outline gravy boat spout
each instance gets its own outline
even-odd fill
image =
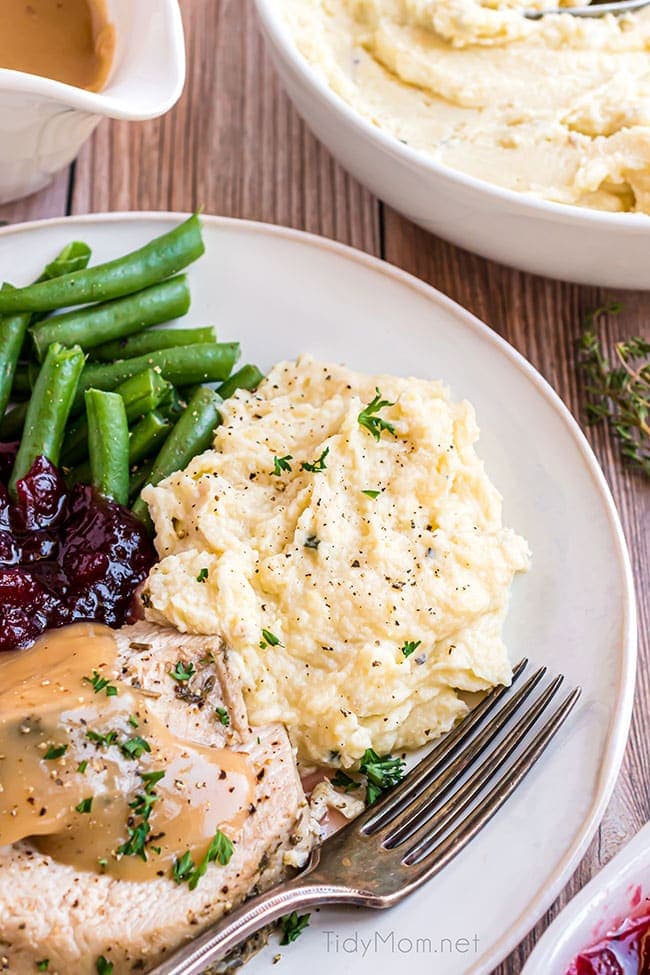
[[[100,92],[93,92],[36,75],[0,68],[0,204],[35,192],[45,186],[58,171],[70,163],[103,117],[139,121],[155,118],[167,112],[181,96],[185,79],[185,56],[183,30],[178,0],[108,0],[107,9],[116,34],[115,57],[107,83]]]

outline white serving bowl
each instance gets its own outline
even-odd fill
[[[293,103],[312,130],[346,169],[388,204],[429,231],[481,255],[524,270],[574,282],[612,287],[650,289],[650,215],[606,212],[552,203],[502,188],[456,171],[409,147],[364,119],[335,94],[301,55],[282,17],[277,0],[254,0],[275,67]]]
[[[108,0],[108,12],[116,31],[116,48],[113,66],[106,86],[99,92],[92,92],[36,75],[0,68],[0,204],[19,198],[43,188],[58,171],[71,162],[102,117],[130,120],[147,120],[163,114],[170,109],[180,96],[185,80],[184,36],[178,0]]]
[[[569,965],[581,951],[600,941],[603,936],[619,927],[622,921],[632,913],[650,910],[650,824],[647,824],[570,903],[560,914],[539,941],[524,968],[522,975],[565,975]]]

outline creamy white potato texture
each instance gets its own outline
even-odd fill
[[[194,459],[186,469],[144,492],[154,520],[159,561],[146,585],[147,616],[189,632],[221,634],[240,671],[252,723],[284,722],[303,762],[351,765],[370,746],[380,753],[419,746],[450,728],[467,709],[457,690],[476,691],[510,680],[511,668],[501,635],[513,574],[528,568],[527,542],[501,524],[501,500],[473,446],[479,433],[472,405],[452,402],[442,383],[388,376],[371,377],[306,357],[277,365],[255,394],[242,391],[226,402],[213,449]]]
[[[619,18],[578,19],[563,13],[533,21],[523,17],[522,9],[571,5],[567,0],[439,0],[276,0],[301,52],[331,88],[371,122],[411,146],[458,170],[512,189],[558,202],[614,211],[650,211],[650,7]]]

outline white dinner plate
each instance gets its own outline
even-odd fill
[[[324,975],[365,972],[380,975],[404,971],[442,975],[486,975],[512,950],[559,893],[577,865],[605,809],[620,766],[630,721],[635,669],[635,607],[629,562],[618,518],[604,478],[578,426],[551,388],[517,352],[462,308],[414,278],[378,260],[323,239],[272,226],[205,217],[206,256],[189,270],[194,301],[186,323],[216,323],[221,338],[241,340],[244,359],[264,367],[307,351],[322,359],[343,362],[356,369],[445,379],[455,397],[473,401],[482,431],[479,448],[488,472],[505,497],[504,522],[529,539],[533,554],[533,570],[516,580],[505,635],[513,659],[526,655],[583,686],[583,698],[556,742],[494,820],[444,871],[400,906],[387,912],[323,910],[313,915],[308,932],[288,948],[269,947],[248,966],[249,975],[268,971],[275,953],[282,951],[282,972]],[[120,255],[172,227],[181,217],[167,214],[115,214],[43,222],[0,230],[0,273],[17,285],[29,281],[70,239],[84,239],[92,246],[94,262]]]

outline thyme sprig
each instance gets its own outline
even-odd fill
[[[586,389],[589,399],[586,409],[588,424],[607,423],[618,442],[620,455],[632,466],[650,477],[650,341],[638,336],[616,342],[614,346],[615,361],[611,362],[596,331],[597,320],[604,314],[616,314],[622,309],[619,303],[609,303],[586,316],[579,346],[581,363],[587,380]]]

